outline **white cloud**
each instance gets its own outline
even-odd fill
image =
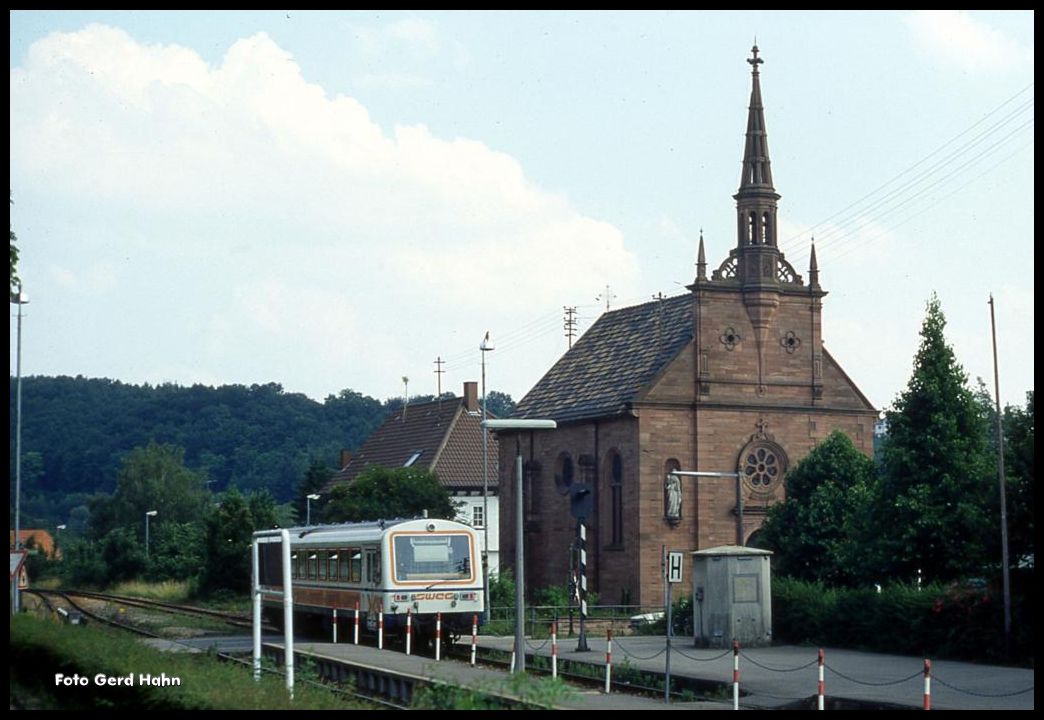
[[[927,52],[944,61],[955,64],[967,71],[977,73],[1009,70],[1019,64],[1033,62],[1032,50],[1023,47],[994,28],[975,18],[966,11],[944,10],[916,11],[907,16],[906,20],[914,35],[915,41]]]
[[[476,297],[482,297],[483,322],[504,326],[535,313],[534,298],[555,310],[579,292],[585,297],[609,282],[624,295],[634,281],[636,262],[618,228],[582,215],[565,200],[530,181],[516,159],[472,138],[439,139],[422,125],[381,128],[355,98],[331,95],[304,77],[295,59],[263,32],[234,43],[216,68],[208,66],[194,51],[174,46],[145,46],[118,29],[93,24],[78,32],[52,34],[34,44],[24,66],[11,70],[11,181],[47,188],[56,198],[96,207],[106,239],[94,242],[103,256],[88,274],[57,261],[51,279],[67,288],[102,290],[122,280],[177,284],[184,303],[206,297],[205,309],[155,308],[155,314],[191,318],[180,331],[200,334],[192,344],[215,360],[210,375],[238,381],[234,364],[246,353],[270,367],[260,377],[286,377],[277,360],[257,357],[282,351],[308,354],[311,373],[382,372],[413,349],[400,337],[416,322],[428,333],[451,335],[462,321],[472,322]],[[403,21],[393,26],[399,40],[432,45],[434,29]],[[112,267],[129,243],[136,243],[133,258],[149,267]],[[364,386],[352,377],[339,377],[337,387]],[[122,225],[131,214],[137,224],[132,232]],[[159,296],[149,303],[174,302]]]

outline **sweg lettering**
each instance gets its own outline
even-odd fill
[[[452,600],[456,599],[456,594],[451,592],[428,592],[426,593],[420,593],[414,594],[413,599],[416,600]]]

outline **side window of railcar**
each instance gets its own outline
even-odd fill
[[[378,584],[381,578],[380,567],[380,557],[375,549],[366,549],[367,571],[367,581],[372,584]]]
[[[342,582],[346,582],[350,579],[349,572],[349,561],[350,557],[348,548],[340,548],[337,552],[338,571],[337,574],[338,579]]]
[[[313,580],[317,578],[317,571],[318,555],[317,551],[311,551],[308,556],[307,560],[308,566],[307,568],[308,572],[308,579]]]
[[[331,550],[328,559],[328,579],[332,581],[338,580],[338,561],[340,554],[340,550]]]
[[[362,549],[356,547],[348,549],[348,553],[350,557],[350,581],[356,583],[361,582],[362,576]]]
[[[325,580],[327,576],[327,559],[328,553],[326,550],[318,551],[318,578],[321,580]]]

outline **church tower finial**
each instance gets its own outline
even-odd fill
[[[819,289],[819,271],[814,242],[814,237],[812,237],[811,244],[811,251],[809,273],[809,286],[814,289]]]
[[[760,65],[764,63],[755,44],[747,61],[752,66],[752,87],[749,106],[740,187],[734,198],[737,204],[737,249],[739,256],[739,275],[745,286],[774,285],[777,281],[776,270],[779,258],[777,242],[777,202],[780,198],[773,186],[760,81]]]
[[[706,261],[704,247],[703,231],[701,227],[699,240],[697,266],[697,280],[706,280]]]

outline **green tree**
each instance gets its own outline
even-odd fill
[[[162,445],[150,442],[147,447],[135,447],[124,459],[117,477],[117,487],[110,501],[97,501],[92,509],[92,525],[96,536],[104,535],[116,527],[131,527],[143,537],[145,512],[156,510],[159,514],[151,521],[150,530],[169,522],[184,523],[199,521],[207,496],[203,477],[184,466],[184,449],[170,445]]]
[[[225,493],[220,503],[207,514],[204,523],[204,567],[201,576],[200,589],[205,595],[220,591],[240,593],[249,591],[251,568],[250,547],[255,530],[271,528],[275,519],[275,502],[268,493],[253,493],[246,498],[234,487]]]
[[[487,412],[499,418],[508,418],[514,410],[516,404],[509,394],[498,391],[489,391],[486,396],[486,402]]]
[[[1005,408],[1003,421],[1006,444],[1005,454],[1006,486],[1006,497],[1008,513],[1010,556],[1013,563],[1018,564],[1020,560],[1033,556],[1035,547],[1034,532],[1034,392],[1029,390],[1025,409],[1009,406]]]
[[[202,523],[168,523],[158,525],[156,532],[150,535],[150,551],[147,569],[148,578],[155,581],[172,580],[187,580],[198,575],[204,563],[204,528]]]
[[[21,284],[17,272],[17,266],[19,254],[16,244],[17,237],[9,223],[10,245],[10,283],[9,287],[14,288]],[[10,203],[13,204],[13,197],[10,197]]]
[[[897,579],[912,580],[921,569],[925,580],[948,580],[982,572],[991,525],[989,512],[991,467],[988,445],[988,431],[981,407],[968,386],[968,379],[944,337],[945,319],[935,294],[929,300],[911,380],[887,414],[889,435],[883,449],[883,473],[877,513],[883,571]]]
[[[867,551],[869,516],[876,478],[874,462],[856,448],[847,435],[835,430],[786,475],[786,500],[770,507],[760,533],[760,544],[776,553],[773,559],[776,571],[788,576],[811,581],[819,580],[832,585],[852,585],[866,581],[863,559]]]
[[[447,489],[440,483],[435,475],[427,470],[410,467],[390,469],[374,465],[363,472],[349,485],[339,485],[332,489],[330,500],[323,509],[322,517],[327,522],[363,521],[420,516],[426,509],[429,517],[451,519],[456,516],[456,506]]]

